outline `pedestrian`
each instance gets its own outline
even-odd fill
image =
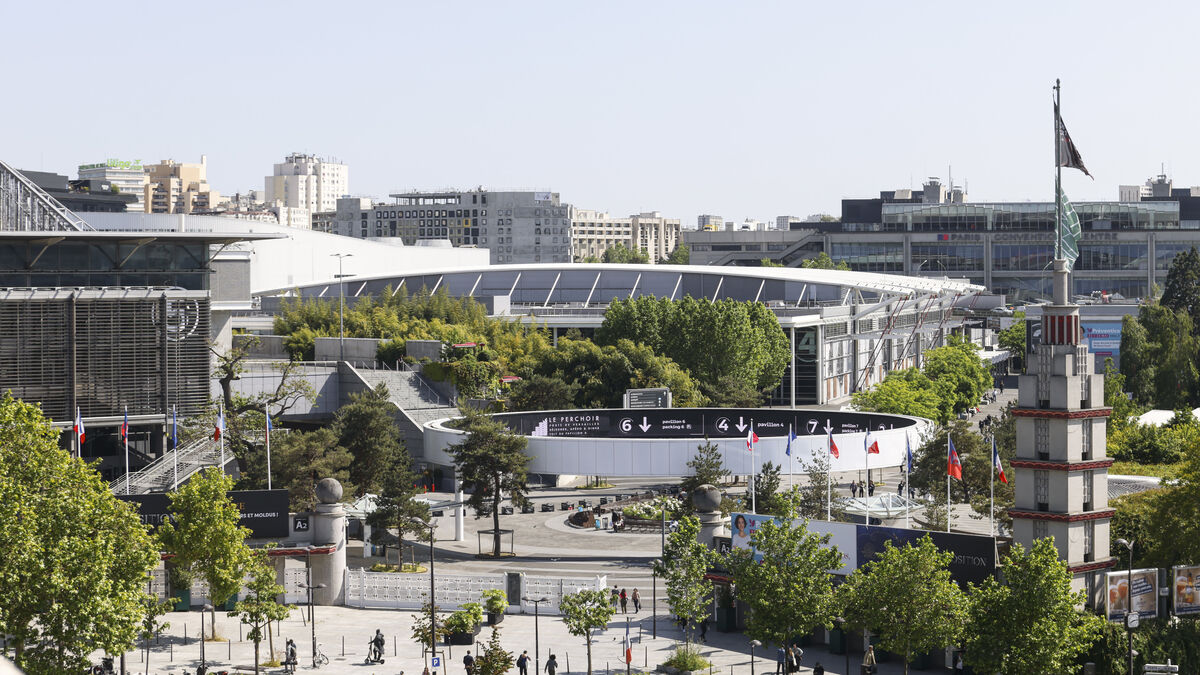
[[[814,667],[812,671],[812,675],[825,675],[825,671],[821,663],[817,662]]]
[[[422,675],[431,675],[431,673],[428,665],[426,665],[423,670]]]
[[[777,664],[776,675],[786,675],[786,652],[784,647],[780,646],[777,650]]]
[[[524,650],[516,661],[520,675],[528,675],[527,670],[529,659],[527,654],[527,650]]]
[[[877,673],[877,666],[873,648],[873,646],[868,646],[862,662],[862,672],[865,674]]]
[[[549,658],[544,668],[545,672],[549,675],[555,675],[558,667],[558,666],[555,654],[550,654]]]
[[[700,635],[702,642],[707,642],[706,636],[707,632],[708,624],[708,618],[706,615],[700,622]]]
[[[786,672],[790,674],[794,673],[798,670],[796,654],[793,646],[788,646],[786,652]]]
[[[851,480],[850,486],[851,498],[857,498],[857,484]]]
[[[611,592],[611,603],[614,609],[619,606],[620,592],[618,587],[614,586]]]
[[[474,658],[468,650],[463,658],[463,664],[467,675],[474,675],[474,670],[475,662]]]
[[[628,600],[625,588],[620,590],[619,599],[622,614],[627,614],[627,606]]]
[[[868,485],[868,496],[873,496],[875,489],[875,484],[873,480],[869,480]]]
[[[866,487],[865,483],[860,479],[858,482],[858,491],[860,497],[867,497]]]
[[[632,593],[632,600],[634,604],[635,613],[639,613],[641,608],[641,603],[639,590],[635,588]]]

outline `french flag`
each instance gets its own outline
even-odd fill
[[[124,410],[124,415],[123,422],[120,428],[120,435],[123,440],[127,441],[128,439],[129,428],[127,406],[126,406]]]
[[[623,644],[624,650],[624,660],[627,665],[631,663],[632,659],[632,653],[631,642],[629,632],[629,624],[627,623]]]
[[[751,429],[748,433],[746,441],[747,450],[753,453],[755,444],[759,441],[759,438],[755,432]]]
[[[993,436],[992,440],[993,460],[994,466],[998,474],[1000,480],[1004,483],[1008,483],[1003,467],[998,454],[995,437]]]
[[[78,443],[81,447],[85,441],[85,429],[83,420],[80,409],[77,407],[76,415],[73,430],[77,437]]]
[[[221,409],[214,428],[213,440],[216,441],[220,440],[225,430],[225,421],[223,409]]]
[[[827,441],[829,449],[830,454],[835,458],[840,458],[839,450],[833,438],[831,430],[827,432]]]
[[[864,446],[867,453],[872,454],[879,454],[880,451],[877,439],[868,432],[864,439]]]

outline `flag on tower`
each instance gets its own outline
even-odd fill
[[[76,415],[73,429],[76,435],[79,446],[82,446],[85,441],[85,429],[83,420],[80,409],[77,407]]]
[[[864,447],[866,452],[870,454],[879,454],[880,451],[877,439],[868,431],[864,439]]]
[[[831,429],[827,431],[827,442],[829,447],[829,451],[831,455],[835,458],[840,458],[839,450],[833,438]]]
[[[948,466],[947,471],[948,475],[962,481],[962,464],[951,439],[949,435],[947,436],[948,444]]]
[[[1008,483],[1002,464],[999,457],[995,438],[993,434],[992,443],[993,462],[995,469],[998,473],[999,479],[1004,483]]]
[[[213,436],[213,440],[216,441],[220,440],[225,430],[225,421],[223,409],[220,409],[218,417],[216,421]]]
[[[127,406],[125,406],[124,411],[123,421],[120,430],[120,435],[123,440],[127,441],[128,439],[129,430],[128,415]]]
[[[759,438],[752,428],[748,431],[748,435],[746,440],[747,450],[753,453],[754,449],[754,445],[759,441]]]

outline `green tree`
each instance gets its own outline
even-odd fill
[[[599,408],[618,408],[622,406],[625,390],[631,388],[665,387],[671,390],[674,405],[678,407],[694,407],[704,404],[704,399],[695,380],[676,363],[655,353],[651,347],[623,339],[612,345],[601,346],[586,340],[560,339],[557,347],[543,355],[536,367],[536,373],[564,381],[574,391],[575,397],[571,406],[565,401],[554,407]]]
[[[602,256],[602,262],[607,263],[634,264],[648,264],[650,261],[649,254],[645,251],[639,248],[630,249],[623,244],[619,243],[606,249]]]
[[[169,494],[171,519],[161,525],[158,534],[164,550],[173,555],[170,567],[173,587],[189,587],[192,579],[198,577],[206,583],[210,601],[213,605],[211,634],[215,637],[215,607],[223,604],[240,590],[250,558],[250,551],[245,542],[251,531],[239,525],[241,511],[227,494],[233,487],[233,480],[213,466],[198,473],[174,492]]]
[[[582,589],[576,592],[564,595],[560,601],[559,608],[569,633],[586,639],[588,665],[587,669],[588,675],[592,675],[592,654],[593,632],[598,629],[606,627],[615,612],[615,606],[611,603],[608,590],[598,590]]]
[[[908,542],[898,548],[888,541],[883,552],[874,559],[851,574],[837,592],[844,607],[844,615],[850,625],[868,629],[879,638],[879,644],[885,649],[901,656],[905,664],[905,674],[914,656],[927,653],[957,641],[967,616],[967,598],[950,577],[949,564],[955,556],[951,551],[939,551],[927,534],[914,546]],[[1022,672],[1054,672],[1050,671],[1017,671]]]
[[[698,518],[689,515],[679,519],[677,529],[668,536],[664,546],[662,558],[652,564],[656,575],[664,580],[667,592],[667,602],[672,614],[684,620],[685,643],[689,644],[694,641],[696,628],[700,620],[708,616],[708,607],[713,588],[712,582],[705,578],[713,558],[712,549],[699,541],[700,525]]]
[[[499,640],[499,629],[498,625],[493,625],[490,638],[486,646],[481,650],[475,661],[475,675],[503,675],[513,668],[515,661],[512,653],[503,649]]]
[[[1130,399],[1126,394],[1125,384],[1127,378],[1113,365],[1113,360],[1110,356],[1104,360],[1104,405],[1113,409],[1107,424],[1107,430],[1109,437],[1114,432],[1125,428],[1129,422],[1129,418],[1138,415],[1140,410]]]
[[[929,493],[935,498],[935,503],[944,505],[947,475],[947,434],[951,435],[957,452],[963,465],[963,480],[951,479],[952,499],[956,504],[966,502],[972,504],[981,517],[986,517],[989,506],[989,491],[992,481],[991,444],[973,430],[969,421],[957,420],[949,426],[939,429],[919,447],[914,449],[914,467],[911,480],[913,486]],[[1012,506],[1013,494],[1011,485],[995,480],[997,517],[1000,522],[1007,523],[1007,509]],[[1015,457],[1015,448],[998,443],[997,448],[1004,466]]]
[[[1121,371],[1127,378],[1127,385],[1138,403],[1151,405],[1161,409],[1177,409],[1183,407],[1195,407],[1200,401],[1200,373],[1196,364],[1199,353],[1197,337],[1193,334],[1194,322],[1190,315],[1159,304],[1142,305],[1136,321],[1127,316],[1123,321],[1121,352]]]
[[[762,557],[761,563],[756,561],[748,549],[735,549],[726,556],[725,567],[732,571],[738,597],[752,609],[746,622],[746,633],[750,638],[782,646],[789,639],[806,634],[820,624],[831,628],[835,610],[831,570],[842,566],[842,556],[835,547],[829,546],[829,536],[810,533],[802,522],[767,521],[760,525],[752,537],[752,545]]]
[[[709,405],[715,407],[738,408],[756,408],[761,406],[764,396],[764,392],[756,388],[755,384],[731,375],[722,375],[716,383],[699,382],[700,390],[709,401]]]
[[[852,398],[853,406],[859,410],[893,414],[909,415],[931,419],[944,423],[952,417],[951,402],[943,398],[941,389],[920,370],[916,368],[890,371],[887,376],[870,389],[853,393]]]
[[[682,265],[686,265],[690,264],[690,249],[686,244],[680,243],[672,251],[668,257],[660,262],[663,264]]]
[[[839,261],[835,263],[828,254],[823,251],[815,257],[804,260],[801,265],[802,268],[815,269],[824,269],[848,271],[851,269],[845,261]]]
[[[399,562],[403,565],[403,541],[406,535],[420,537],[426,534],[430,518],[428,506],[416,500],[417,491],[415,475],[411,468],[411,459],[402,446],[380,478],[380,490],[375,500],[375,509],[367,518],[367,522],[374,528],[373,535],[377,544],[385,541],[383,534],[390,529],[396,529],[398,538]],[[386,547],[383,555],[386,561]]]
[[[1013,323],[998,333],[998,343],[1001,348],[1010,352],[1010,362],[1019,373],[1024,367],[1026,352],[1026,313],[1022,311],[1015,311],[1012,317]]]
[[[87,664],[87,656],[97,648],[115,654],[129,650],[147,609],[146,576],[158,562],[158,552],[132,506],[119,501],[94,469],[58,447],[60,433],[35,405],[27,404],[4,393],[0,398],[0,552],[0,631],[15,648],[15,663],[29,673],[80,672]]]
[[[574,407],[574,402],[580,386],[577,382],[566,382],[559,378],[539,374],[535,374],[514,384],[509,391],[508,406],[511,410],[554,410]]]
[[[759,261],[759,267],[781,268],[786,266],[783,264],[772,260],[769,258],[761,258]]]
[[[1075,657],[1086,651],[1098,635],[1098,627],[1105,621],[1095,616],[1075,609],[1084,602],[1084,594],[1071,592],[1071,575],[1050,538],[1036,540],[1029,552],[1015,542],[1002,563],[1001,582],[991,576],[978,586],[972,585],[969,597],[969,620],[964,637],[965,661],[979,673],[1058,673],[1075,672]]]
[[[337,438],[337,445],[349,451],[353,459],[349,467],[349,478],[359,496],[368,493],[379,493],[382,478],[402,454],[407,458],[393,414],[397,407],[391,401],[386,385],[381,383],[373,389],[351,395],[348,403],[336,411],[333,428]]]
[[[795,490],[797,516],[811,520],[824,520],[828,512],[837,521],[842,511],[833,503],[827,510],[827,503],[832,497],[829,476],[831,464],[830,455],[823,449],[814,454],[810,460],[800,460],[800,473],[804,475],[806,481]]]
[[[317,502],[315,488],[318,481],[329,476],[338,480],[347,494],[353,494],[353,486],[349,478],[349,468],[353,460],[349,452],[339,445],[335,434],[331,429],[323,428],[308,432],[293,432],[280,437],[273,443],[274,467],[276,478],[274,485],[288,489],[290,508],[295,511],[308,510]]]
[[[525,437],[513,433],[502,423],[484,414],[473,411],[464,411],[465,417],[460,428],[466,432],[466,439],[447,448],[461,480],[472,488],[468,503],[480,518],[486,504],[490,506],[493,523],[493,557],[501,557],[500,503],[506,492],[515,507],[521,507],[527,502],[527,468],[530,458],[524,452],[527,442]]]
[[[1193,317],[1200,316],[1200,253],[1194,245],[1188,251],[1180,253],[1175,256],[1169,268],[1161,300],[1163,306],[1174,311]]]
[[[978,404],[984,392],[991,388],[992,380],[989,369],[977,354],[979,347],[960,336],[953,335],[948,338],[946,346],[930,350],[924,354],[924,373],[939,391],[943,400],[949,402],[949,406],[953,413],[958,413]]]
[[[719,486],[730,473],[725,467],[723,455],[718,446],[712,443],[706,439],[704,443],[698,445],[695,456],[687,462],[688,468],[692,471],[691,475],[684,478],[680,484],[681,490],[690,493],[700,486],[707,484]]]
[[[782,517],[790,515],[790,505],[788,501],[779,491],[781,483],[781,467],[767,460],[761,466],[748,487],[747,500],[753,496],[753,501],[759,513],[770,514]]]
[[[1156,492],[1154,497],[1149,498],[1152,515],[1145,524],[1145,528],[1137,539],[1155,543],[1155,547],[1172,559],[1163,560],[1161,564],[1183,564],[1200,559],[1200,444],[1195,444],[1185,449],[1174,483]]]
[[[293,607],[278,603],[276,597],[284,592],[284,588],[276,582],[276,571],[265,549],[259,549],[249,555],[246,570],[250,578],[247,587],[248,594],[246,598],[237,602],[234,610],[228,613],[230,617],[237,617],[250,629],[246,636],[254,645],[254,653],[255,673],[259,673],[260,645],[265,635],[270,637],[270,623],[285,620]],[[269,660],[274,661],[274,650],[272,645]]]

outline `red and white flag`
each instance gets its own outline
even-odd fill
[[[224,433],[225,431],[225,420],[223,411],[223,407],[219,412],[215,425],[213,437],[213,441],[219,441]]]
[[[754,449],[754,445],[759,441],[759,438],[755,432],[751,429],[748,433],[748,435],[746,440],[747,450],[753,453]]]
[[[835,458],[840,458],[839,450],[833,438],[831,431],[827,431],[827,441],[829,449],[830,454]]]
[[[628,621],[627,624],[623,643],[624,651],[624,660],[627,665],[631,663],[632,659],[632,653]]]
[[[998,452],[994,436],[992,440],[993,450],[993,461],[995,469],[998,473],[999,479],[1004,483],[1008,483],[1003,467],[998,454]]]
[[[869,431],[864,439],[865,452],[872,454],[879,454],[880,451],[877,439]]]
[[[79,445],[82,446],[85,441],[85,429],[83,420],[80,409],[77,407],[76,415],[73,429]]]

